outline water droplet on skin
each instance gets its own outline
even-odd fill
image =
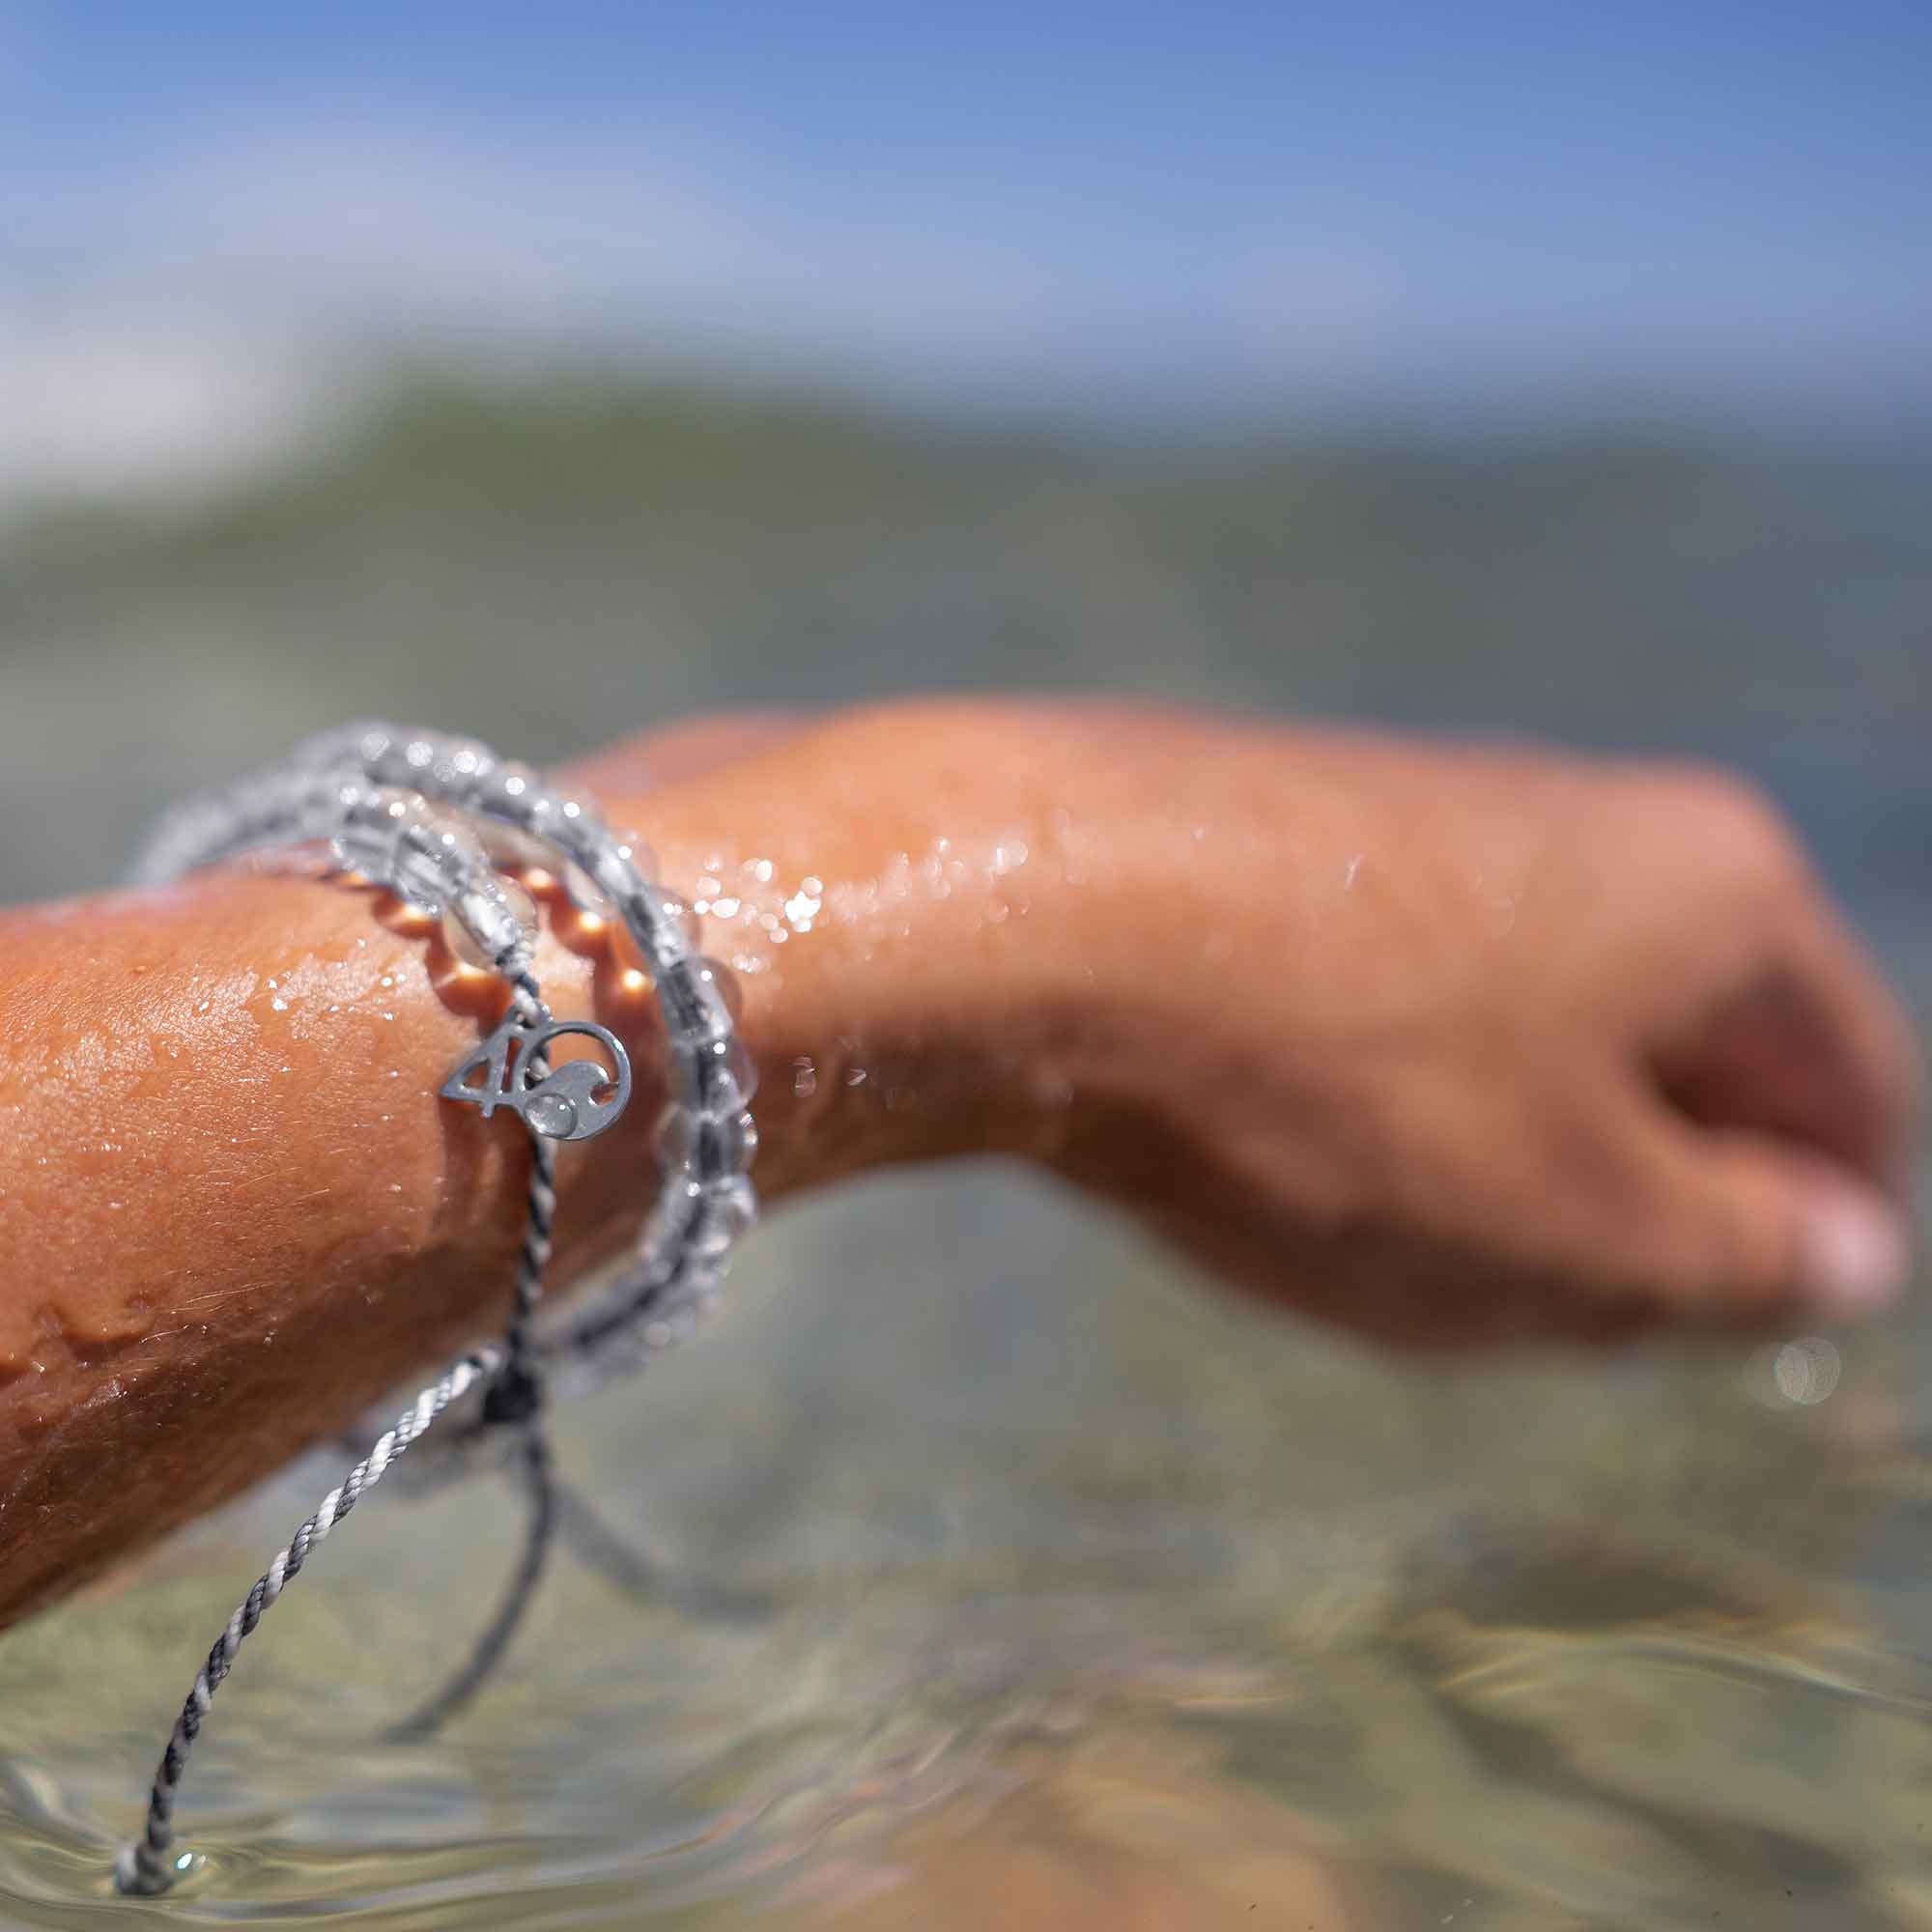
[[[271,1010],[278,1012],[286,1011],[289,1004],[279,996],[270,1001]]]

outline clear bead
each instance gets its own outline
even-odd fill
[[[581,913],[607,921],[611,917],[613,906],[611,895],[603,889],[589,872],[573,861],[564,865],[561,876],[566,894]]]
[[[444,939],[454,955],[468,965],[480,970],[493,970],[505,960],[512,965],[526,962],[537,933],[537,913],[531,897],[516,881],[494,877],[486,884],[477,884],[461,893],[443,919]]]
[[[612,909],[621,926],[615,951],[628,966],[639,966],[653,976],[691,957],[701,944],[701,928],[696,913],[676,895],[655,885],[642,885],[617,897]]]
[[[432,915],[439,915],[469,870],[464,843],[455,831],[447,826],[432,826],[420,835],[399,838],[390,876],[395,890],[416,907]]]
[[[585,862],[591,861],[606,845],[609,835],[601,814],[591,801],[571,793],[554,791],[549,795],[552,810],[548,817],[549,834],[568,856]]]
[[[388,737],[372,757],[365,754],[365,768],[378,782],[393,786],[414,788],[422,784],[435,764],[440,748],[434,738],[425,733],[410,732]]]
[[[700,1043],[680,1057],[688,1103],[692,1110],[710,1119],[721,1119],[746,1110],[757,1090],[757,1070],[746,1046],[733,1036]]]
[[[668,1186],[648,1214],[639,1236],[639,1280],[661,1276],[674,1253],[681,1247],[704,1199],[704,1189],[694,1180],[685,1179]]]
[[[659,998],[666,1010],[668,1027],[674,1038],[700,1043],[729,1036],[743,1002],[734,974],[718,960],[694,955],[665,966],[659,976]]]
[[[736,973],[722,961],[706,956],[697,960],[701,980],[721,1002],[734,1025],[743,1017],[743,996],[742,985]]]
[[[668,1105],[660,1116],[656,1136],[656,1148],[662,1172],[669,1173],[685,1168],[700,1182],[715,1182],[748,1171],[755,1159],[758,1144],[757,1126],[749,1111],[722,1118],[710,1118],[694,1114],[674,1102]]]
[[[564,821],[560,798],[538,781],[519,796],[522,826],[531,836],[541,838],[553,846],[559,845]]]
[[[626,898],[635,895],[647,877],[636,862],[639,851],[654,863],[651,854],[631,834],[611,835],[592,805],[567,798],[558,805],[565,817],[552,828],[557,844],[568,856],[561,869],[562,886],[581,912],[610,921]]]
[[[441,796],[457,802],[466,801],[477,791],[484,778],[498,762],[492,749],[476,739],[459,737],[441,741],[438,757],[432,769],[435,790]]]
[[[696,952],[701,949],[703,937],[702,923],[694,906],[681,894],[660,888],[655,895],[660,923],[674,934],[682,952]]]
[[[541,778],[530,767],[518,761],[504,761],[485,775],[477,788],[476,799],[479,809],[514,827],[527,829],[531,803],[544,796]]]
[[[615,856],[626,865],[643,881],[655,882],[659,875],[659,859],[653,848],[635,830],[623,830],[614,834]]]
[[[339,863],[386,887],[393,883],[401,835],[410,828],[429,826],[430,815],[422,801],[412,794],[387,789],[371,792],[358,788],[332,843]]]
[[[588,895],[595,895],[596,904],[588,904],[583,897],[577,902],[586,910],[597,911],[601,917],[611,918],[616,907],[639,893],[647,878],[636,865],[633,846],[621,839],[604,844],[582,874],[582,886]],[[566,887],[576,898],[579,889],[572,877],[580,870],[575,867],[566,869]]]
[[[720,1262],[757,1222],[757,1205],[755,1192],[749,1181],[737,1176],[706,1187],[688,1238],[695,1255],[707,1262]]]

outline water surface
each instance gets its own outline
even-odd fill
[[[885,1183],[778,1216],[746,1256],[726,1316],[683,1353],[563,1418],[562,1461],[657,1578],[626,1589],[565,1556],[497,1684],[437,1743],[387,1747],[376,1739],[483,1622],[514,1552],[514,1517],[491,1478],[425,1496],[381,1492],[284,1597],[222,1693],[186,1787],[180,1824],[203,1862],[163,1905],[114,1900],[105,1879],[195,1659],[330,1469],[317,1460],[0,1648],[4,1915],[12,1924],[334,1922],[402,1926],[771,1926],[1066,1922],[1361,1926],[1932,1926],[1932,1661],[1922,1640],[1932,1463],[1922,1461],[1924,1336],[1909,1324],[1846,1345],[1829,1401],[1780,1406],[1764,1358],[1741,1348],[1571,1368],[1399,1369],[1181,1283],[1121,1230],[992,1169]]]

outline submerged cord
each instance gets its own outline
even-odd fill
[[[143,1834],[122,1852],[116,1867],[117,1884],[122,1892],[156,1895],[171,1886],[179,1863],[168,1859],[173,1839],[172,1813],[188,1758],[217,1689],[228,1675],[242,1644],[306,1562],[310,1554],[394,1463],[466,1389],[496,1372],[503,1358],[497,1349],[483,1349],[462,1358],[440,1379],[427,1387],[302,1523],[231,1616],[195,1679],[159,1763],[151,1791]]]
[[[472,1699],[488,1679],[519,1629],[546,1567],[556,1523],[556,1492],[546,1431],[538,1414],[526,1426],[521,1465],[529,1495],[529,1519],[522,1558],[494,1618],[478,1638],[469,1659],[447,1683],[384,1735],[389,1742],[412,1743],[427,1739]]]

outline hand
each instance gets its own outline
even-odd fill
[[[1906,1285],[1908,1225],[1894,1199],[1914,1122],[1917,1049],[1901,1014],[1834,915],[1777,813],[1742,783],[1709,772],[1146,720],[1116,724],[1100,748],[1060,762],[1070,797],[1091,781],[1086,760],[1113,766],[1112,804],[1074,814],[1065,836],[1082,870],[1104,885],[1078,945],[1107,963],[1087,1010],[1069,1017],[1072,1115],[1057,1165],[1142,1215],[1231,1282],[1403,1347],[1622,1338],[1662,1324],[1848,1319],[1877,1311]]]

